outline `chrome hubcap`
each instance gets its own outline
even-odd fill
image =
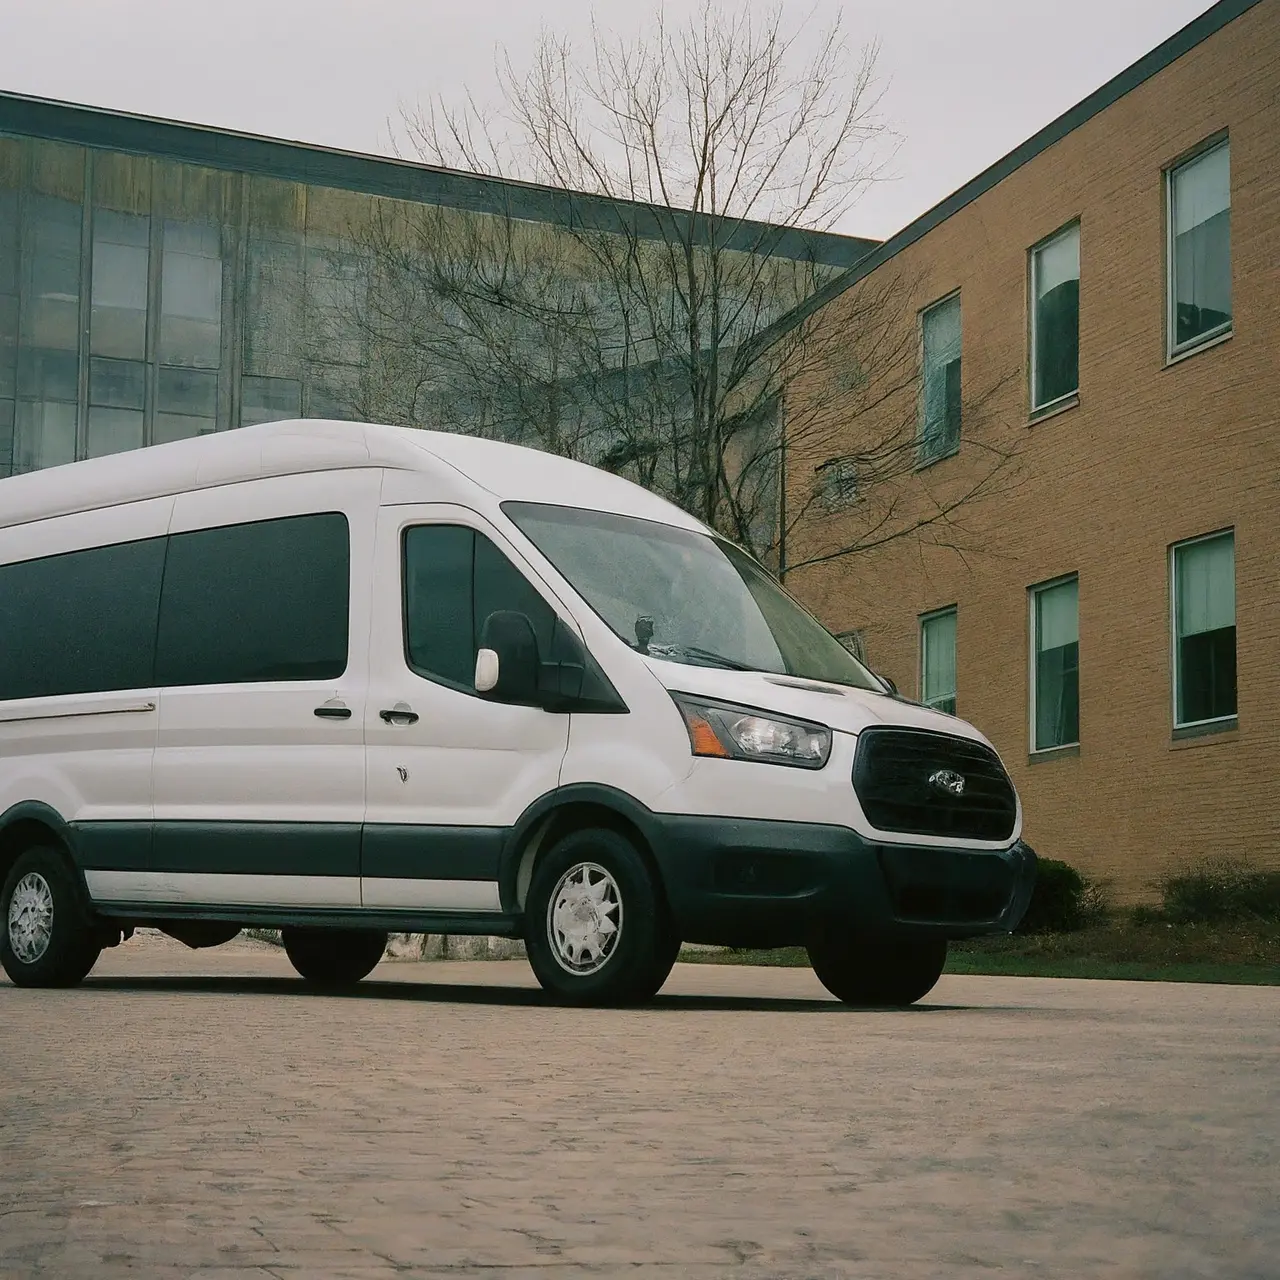
[[[548,905],[547,928],[554,956],[561,967],[575,976],[588,976],[602,969],[617,948],[623,921],[622,901],[618,886],[609,872],[596,863],[580,863],[569,869],[560,879]]]
[[[15,887],[9,905],[7,926],[10,946],[16,958],[23,964],[33,964],[39,961],[47,950],[51,939],[54,913],[52,892],[46,880],[38,873],[32,872],[23,877]]]

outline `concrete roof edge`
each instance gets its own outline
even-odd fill
[[[203,165],[225,171],[247,173],[533,221],[558,223],[602,230],[630,218],[637,234],[656,238],[663,218],[687,219],[688,211],[426,164],[80,104],[0,91],[0,132]],[[749,247],[772,240],[771,254],[845,268],[860,259],[878,240],[743,219],[725,219],[731,227],[730,248]]]

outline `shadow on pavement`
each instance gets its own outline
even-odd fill
[[[188,975],[88,978],[81,988],[98,993],[216,995],[278,995],[317,1000],[421,1002],[520,1008],[571,1008],[557,1003],[540,989],[483,985],[368,980],[353,988],[335,991],[315,990],[298,979],[233,975]],[[835,1015],[854,1013],[907,1013],[918,1016],[939,1012],[970,1010],[973,1006],[954,1004],[923,1004],[896,1010],[864,1009],[840,1004],[832,999],[712,995],[661,994],[649,1004],[629,1008],[630,1013],[712,1011],[817,1013]]]

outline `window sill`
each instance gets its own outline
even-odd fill
[[[1169,368],[1205,351],[1221,345],[1233,337],[1234,331],[1231,327],[1224,331],[1210,335],[1190,346],[1181,349],[1167,356],[1165,367]]]
[[[1033,751],[1028,754],[1028,765],[1034,765],[1044,763],[1063,758],[1076,758],[1080,756],[1080,744],[1076,743],[1054,748],[1050,748]]]
[[[1066,412],[1078,407],[1080,403],[1079,393],[1075,392],[1038,409],[1032,411],[1027,422],[1028,427],[1032,427]]]
[[[1174,728],[1170,745],[1171,750],[1213,745],[1238,740],[1239,734],[1238,716],[1206,723]]]
[[[917,472],[927,469],[959,454],[960,448],[959,443],[945,452],[925,459],[919,459],[913,469]]]

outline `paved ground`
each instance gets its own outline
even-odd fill
[[[1280,989],[946,977],[924,1007],[890,1014],[846,1010],[827,999],[808,971],[681,966],[655,1008],[631,1012],[558,1010],[542,1003],[522,962],[384,963],[356,997],[306,995],[279,954],[251,944],[196,954],[162,941],[109,951],[85,987],[65,994],[0,988],[0,1277],[377,1277],[408,1276],[869,1277],[1274,1278],[1280,1276]]]

